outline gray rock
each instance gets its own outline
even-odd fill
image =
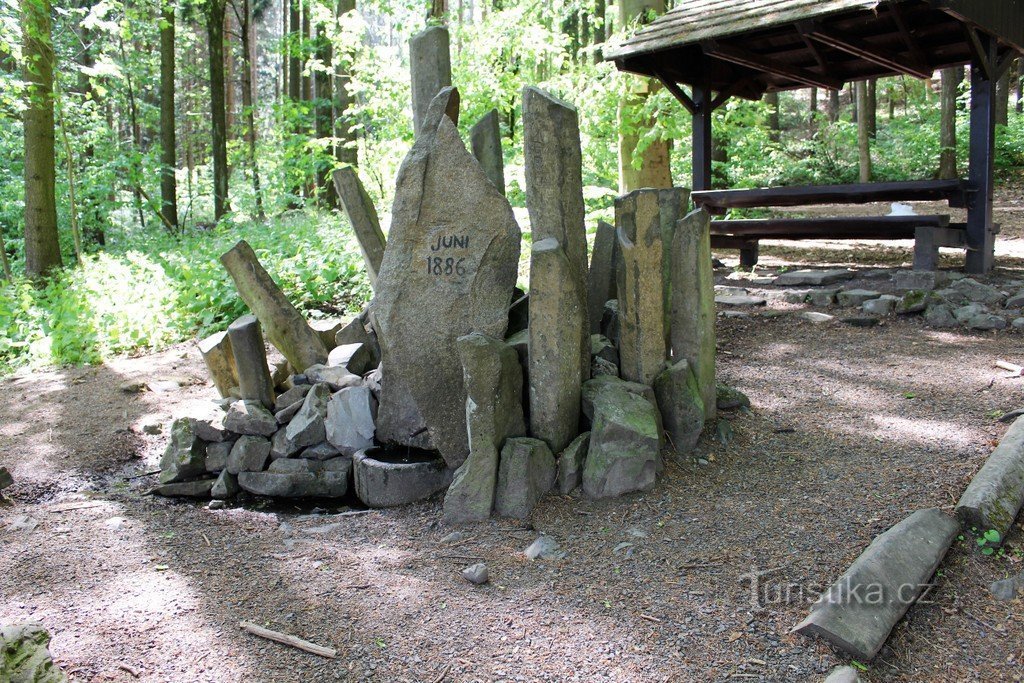
[[[458,338],[457,345],[463,368],[465,389],[467,393],[466,416],[471,454],[456,472],[444,500],[444,520],[449,523],[462,523],[487,519],[493,510],[499,463],[499,451],[507,438],[525,435],[526,431],[522,408],[522,374],[517,353],[507,344],[480,334],[473,334]]]
[[[363,185],[355,168],[351,166],[345,166],[334,171],[333,181],[336,192],[358,242],[371,286],[375,288],[386,244],[384,235],[381,229],[377,212],[372,200]]]
[[[617,298],[616,270],[619,259],[618,244],[615,227],[605,221],[599,221],[594,240],[594,244],[589,267],[587,300],[590,330],[592,334],[601,332],[605,306],[606,302]]]
[[[226,500],[234,497],[240,490],[236,475],[224,470],[220,474],[211,488],[210,493],[211,497],[217,500]]]
[[[205,465],[207,472],[218,472],[226,468],[228,457],[234,445],[234,441],[223,441],[225,442],[212,443],[207,445]]]
[[[300,405],[312,387],[312,385],[306,384],[301,384],[293,386],[278,396],[275,405],[276,411],[280,412],[287,408],[296,404]]]
[[[562,495],[566,495],[579,486],[582,480],[582,474],[587,452],[589,447],[590,432],[584,432],[575,439],[557,458],[557,481],[559,491]]]
[[[540,536],[527,547],[524,551],[526,558],[530,560],[542,559],[547,560],[554,560],[564,558],[564,551],[560,551],[560,544],[552,538],[548,536]]]
[[[859,675],[857,669],[849,665],[837,667],[832,670],[823,683],[861,683],[862,680]]]
[[[989,313],[988,308],[979,303],[975,303],[959,307],[953,310],[953,314],[956,320],[961,324],[967,324],[972,318]]]
[[[216,481],[214,478],[206,479],[162,484],[153,489],[153,493],[159,495],[167,497],[183,497],[206,498],[210,497],[211,491]]]
[[[556,462],[548,445],[540,439],[521,437],[508,438],[501,451],[494,505],[495,513],[500,516],[527,519],[537,503],[554,485],[556,477]]]
[[[360,376],[373,369],[377,364],[372,350],[363,342],[340,345],[332,350],[328,357],[328,367],[343,367],[353,374]]]
[[[813,606],[809,615],[794,631],[823,638],[861,661],[870,661],[880,650],[892,629],[925,588],[959,531],[957,523],[937,509],[918,511],[876,538],[847,571]]]
[[[881,321],[878,318],[869,316],[849,316],[841,319],[841,322],[856,327],[867,328],[879,325]]]
[[[489,574],[487,564],[480,562],[467,567],[462,570],[462,577],[473,584],[478,585],[486,584],[489,580]]]
[[[590,338],[590,352],[591,358],[599,357],[613,364],[617,365],[619,361],[618,351],[608,338],[603,335],[597,334],[592,334]]]
[[[252,400],[240,400],[232,403],[227,412],[224,422],[225,427],[232,432],[242,435],[270,436],[278,430],[278,423],[275,417],[261,402]]]
[[[825,323],[832,322],[835,318],[834,316],[820,312],[810,311],[804,311],[799,314],[800,318],[813,323]]]
[[[387,248],[370,314],[381,346],[383,382],[378,412],[377,439],[423,448],[436,447],[451,468],[463,463],[469,451],[465,417],[465,390],[455,342],[458,337],[475,331],[503,340],[508,322],[508,311],[518,272],[520,231],[508,201],[491,184],[480,165],[465,148],[453,123],[440,112],[446,95],[443,91],[432,104],[422,131],[400,169]]]
[[[896,273],[894,280],[894,286],[897,291],[922,290],[927,291],[931,291],[944,286],[950,281],[948,273],[941,271],[901,270]]]
[[[951,305],[944,303],[930,303],[927,308],[924,316],[926,324],[931,327],[938,328],[948,328],[957,327],[960,323],[955,317],[953,309]]]
[[[688,362],[682,359],[660,373],[653,384],[665,431],[676,452],[681,455],[687,455],[697,444],[705,422],[705,410],[696,378]]]
[[[272,408],[274,398],[273,383],[267,361],[265,344],[260,324],[254,315],[249,314],[239,318],[229,325],[228,330],[239,385],[238,394],[242,399],[258,401],[267,408]]]
[[[1009,429],[969,485],[957,505],[956,514],[965,529],[973,528],[982,532],[990,530],[998,531],[1003,540],[1024,504],[1024,418],[1018,418]]]
[[[67,683],[67,677],[53,661],[48,648],[50,636],[40,623],[28,623],[0,627],[0,679],[13,683]]]
[[[885,269],[873,269],[864,272],[860,275],[865,279],[879,280],[884,279],[893,279],[893,275],[892,271]]]
[[[1024,571],[1020,574],[996,581],[990,584],[990,591],[997,600],[1004,601],[1012,601],[1022,592],[1024,592]]]
[[[898,315],[906,315],[920,313],[925,311],[927,307],[934,299],[930,292],[922,290],[912,290],[905,293],[901,299],[896,304],[893,311]]]
[[[782,301],[793,304],[801,304],[806,303],[812,291],[807,289],[801,289],[799,290],[784,290],[781,294]]]
[[[967,322],[967,326],[969,329],[982,331],[1001,330],[1006,328],[1008,324],[1006,320],[1000,316],[988,313],[984,313],[970,317]]]
[[[510,336],[518,332],[527,330],[529,323],[529,295],[517,287],[513,290],[512,305],[509,311],[508,319],[509,319],[506,335]]]
[[[603,376],[619,377],[620,373],[618,365],[599,357],[594,357],[592,360],[591,370],[590,374],[592,378]]]
[[[161,484],[168,484],[195,478],[206,473],[206,444],[198,438],[195,432],[195,422],[190,418],[181,418],[173,422],[171,429],[171,438],[160,461],[160,471],[159,480]]]
[[[664,367],[668,352],[668,323],[666,293],[669,285],[664,266],[670,236],[663,229],[663,215],[680,216],[683,209],[679,204],[682,194],[662,200],[662,191],[644,188],[615,199],[615,215],[620,262],[617,272],[617,287],[620,316],[619,345],[620,371],[624,379],[650,385]]]
[[[837,296],[838,305],[844,307],[854,307],[859,306],[870,300],[878,299],[882,293],[873,290],[857,289],[840,291]]]
[[[363,503],[372,508],[383,508],[404,505],[426,499],[446,489],[452,481],[452,472],[441,457],[425,460],[417,460],[392,462],[382,459],[379,449],[369,449],[353,455],[355,493]]]
[[[324,318],[309,320],[309,326],[319,337],[328,352],[337,346],[336,339],[337,333],[348,323],[347,319],[339,318]],[[346,169],[351,169],[351,167],[346,167]]]
[[[221,442],[231,438],[231,434],[225,429],[224,422],[225,413],[214,408],[211,409],[217,413],[203,418],[195,418],[194,425],[196,436],[206,442]]]
[[[0,491],[3,490],[14,484],[14,480],[12,476],[6,467],[0,467]]]
[[[262,471],[265,467],[270,455],[271,447],[270,441],[263,437],[246,435],[239,438],[232,449],[228,458],[226,470],[231,474],[235,475],[243,471]]]
[[[617,299],[612,299],[605,303],[604,311],[601,323],[601,333],[609,339],[617,348],[620,338],[620,319]]]
[[[414,133],[417,138],[425,131],[432,133],[438,122],[429,120],[428,111],[431,104],[441,90],[452,85],[449,39],[449,33],[446,28],[434,25],[412,37],[409,44],[409,52]],[[458,122],[458,109],[456,104],[452,121]]]
[[[1005,303],[1005,308],[1012,309],[1024,308],[1024,289],[1010,296]]]
[[[361,377],[343,366],[328,366],[317,364],[309,367],[304,374],[308,382],[312,384],[326,384],[330,391],[334,392],[345,388],[363,385],[363,381]]]
[[[863,302],[862,309],[865,314],[883,316],[887,316],[893,313],[896,305],[900,300],[900,298],[892,295],[882,295],[880,297]]]
[[[654,486],[656,473],[660,465],[660,438],[658,410],[647,399],[632,393],[613,382],[603,382],[592,395],[593,415],[590,443],[583,474],[583,491],[591,498],[615,497],[629,492],[650,490]]]
[[[1020,317],[1014,319],[1011,324],[1015,330],[1024,330],[1024,317]]]
[[[335,458],[343,454],[342,452],[327,441],[309,447],[302,451],[302,457],[307,459],[324,461]]]
[[[335,498],[343,497],[347,493],[348,483],[352,468],[352,458],[344,456],[325,461],[315,461],[298,458],[279,459],[272,462],[267,472],[243,472],[238,475],[238,483],[241,488],[253,494],[275,497],[294,498],[312,497]]]
[[[717,407],[722,410],[733,410],[741,408],[749,408],[751,404],[749,398],[741,391],[735,388],[719,382],[716,387],[716,397]]]
[[[326,383],[317,383],[311,390],[304,399],[303,405],[286,427],[286,437],[294,446],[305,447],[320,443],[326,439],[325,421],[328,403],[331,397],[331,391]]]
[[[827,307],[831,306],[836,302],[836,298],[840,290],[837,288],[827,288],[823,289],[810,290],[807,296],[807,301],[812,305],[820,307]]]
[[[722,285],[716,285],[713,287],[715,296],[732,297],[740,297],[747,296],[748,292],[747,288]]]
[[[535,87],[527,86],[522,92],[523,144],[526,186],[526,200],[534,243],[551,238],[558,241],[569,263],[576,290],[585,300],[587,289],[587,247],[582,175],[582,154],[577,113],[574,107]],[[589,325],[584,312],[584,333],[589,334]]]
[[[289,440],[287,434],[287,427],[282,427],[279,431],[274,434],[271,440],[271,448],[270,457],[274,459],[290,457],[299,453],[302,449],[302,447]]]
[[[755,307],[767,305],[767,301],[764,297],[749,296],[716,296],[714,300],[716,304],[725,306],[742,307]]]
[[[523,386],[528,388],[529,382],[529,332],[527,328],[511,335],[505,339],[505,343],[516,351],[523,374]],[[528,400],[523,400],[524,417],[527,416],[526,411],[528,408]]]
[[[1024,415],[1024,408],[1018,408],[1005,413],[999,418],[999,422],[1004,423],[1011,423],[1015,421],[1020,416]]]
[[[964,295],[969,301],[989,305],[993,305],[1001,302],[1004,297],[1000,291],[989,285],[977,281],[972,278],[963,278],[953,283],[949,288]]]
[[[325,425],[327,441],[345,455],[353,455],[357,452],[373,446],[376,427],[377,402],[368,386],[344,388],[332,396],[328,402]]]
[[[275,413],[275,418],[279,425],[285,425],[290,422],[302,407],[304,400],[300,400]],[[304,385],[308,388],[312,388],[308,385]]]
[[[530,268],[531,294],[529,336],[529,399],[530,432],[536,437],[545,440],[553,451],[561,451],[579,432],[579,413],[581,385],[590,369],[590,342],[587,324],[585,293],[577,287],[571,265],[558,242],[552,237],[533,243]]]
[[[803,285],[814,286],[821,286],[851,279],[854,277],[854,273],[848,269],[808,270],[791,271],[784,273],[775,278],[774,282],[775,286],[799,286]]]
[[[504,162],[500,131],[499,115],[497,109],[491,109],[470,130],[470,144],[473,155],[479,162],[489,180],[500,193],[505,195]]]
[[[660,413],[658,409],[656,396],[653,387],[641,383],[631,382],[612,376],[596,377],[584,384],[581,404],[583,416],[592,423],[594,419],[594,402],[597,396],[608,386],[627,391],[644,399],[652,406],[657,417],[659,438],[663,431]]]
[[[953,289],[946,288],[934,292],[934,296],[954,306],[962,306],[971,303],[963,293]]]

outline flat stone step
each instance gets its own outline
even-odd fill
[[[809,616],[792,630],[804,635],[821,637],[861,661],[869,661],[879,652],[892,629],[922,593],[959,531],[957,522],[936,508],[918,511],[877,537],[840,578],[812,607]]]
[[[855,274],[851,271],[844,269],[816,270],[806,269],[783,273],[776,278],[774,282],[775,286],[798,286],[802,285],[819,286],[852,279]]]
[[[994,529],[1004,538],[1024,504],[1024,417],[1020,417],[1012,425],[979,472],[974,477],[958,503],[955,512],[965,530],[975,529],[980,533]]]

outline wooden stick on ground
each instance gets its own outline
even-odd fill
[[[335,649],[318,645],[294,636],[267,629],[247,621],[240,621],[239,627],[250,634],[280,643],[314,654],[327,658],[335,659],[338,653]]]
[[[998,360],[995,364],[997,367],[1008,371],[1017,375],[1024,375],[1024,367],[1007,362],[1006,361]]]

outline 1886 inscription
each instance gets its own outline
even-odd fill
[[[469,248],[469,235],[447,235],[439,234],[435,243],[430,245],[430,251],[436,254],[440,253],[444,255],[430,255],[426,256],[427,273],[434,276],[463,276],[467,273],[465,265],[466,257],[456,254],[448,255],[453,250],[465,250]]]

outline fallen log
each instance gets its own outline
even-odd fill
[[[328,354],[322,340],[288,299],[260,263],[250,245],[243,239],[219,259],[234,281],[239,294],[262,325],[268,339],[289,361],[300,374],[312,365],[326,363]]]
[[[337,656],[337,651],[333,648],[318,645],[297,637],[262,627],[247,621],[240,621],[239,627],[250,634],[290,646],[313,654],[332,659]]]

